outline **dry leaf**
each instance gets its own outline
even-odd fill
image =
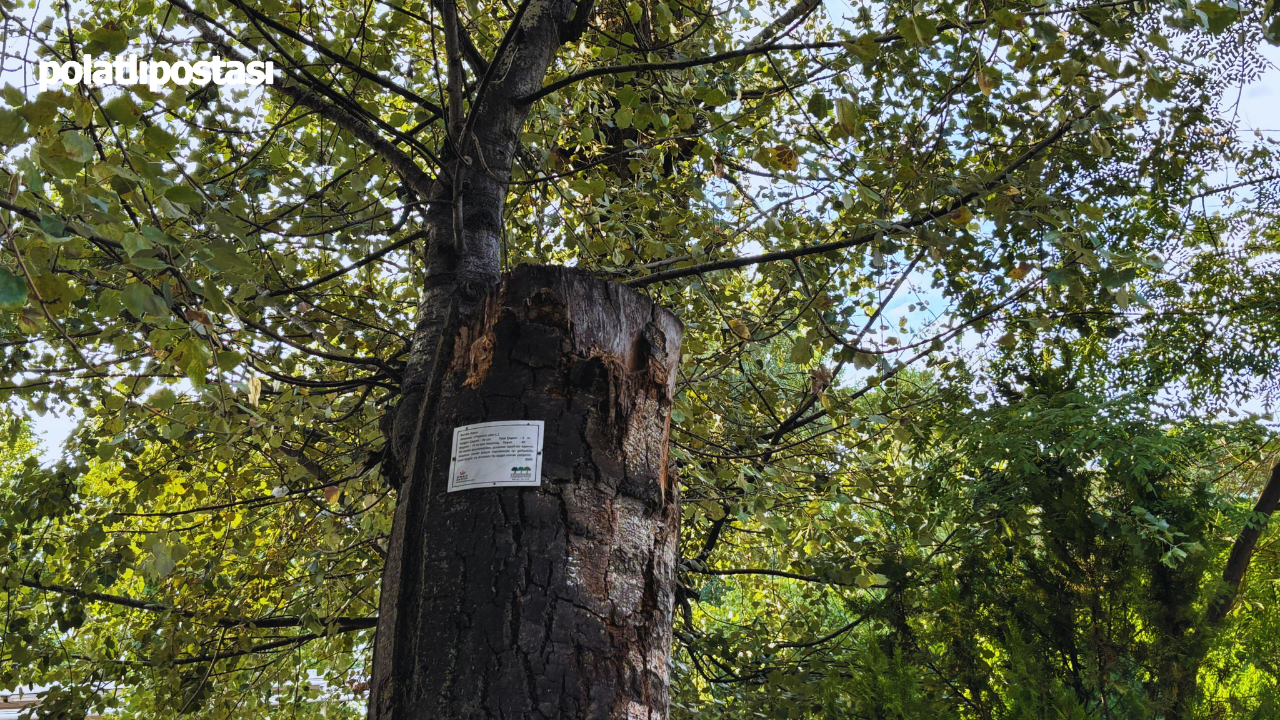
[[[247,383],[248,387],[248,399],[250,404],[255,407],[258,407],[262,387],[260,378],[256,377],[250,377]]]
[[[833,375],[831,371],[825,367],[820,366],[810,370],[810,391],[821,398],[833,379]]]
[[[185,319],[190,322],[197,322],[207,327],[211,326],[212,322],[207,314],[197,309],[188,307],[183,309],[182,312]]]

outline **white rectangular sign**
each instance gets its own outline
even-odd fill
[[[541,485],[541,473],[544,421],[496,421],[458,427],[454,430],[447,492],[478,488],[523,486],[536,487]]]

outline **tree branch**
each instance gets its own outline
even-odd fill
[[[315,90],[302,86],[287,75],[282,81],[271,86],[278,92],[311,109],[350,133],[379,155],[423,200],[432,196],[434,180],[416,164],[412,158],[386,139],[370,125],[350,112],[320,98]],[[192,7],[184,0],[170,0],[188,19],[208,44],[219,49],[226,56],[245,61],[241,53],[232,48],[227,40],[216,33],[209,24],[210,18]]]
[[[598,67],[573,74],[547,85],[528,95],[512,99],[513,104],[527,105],[568,86],[589,78],[622,73],[677,70],[714,64],[756,55],[782,51],[797,51],[821,49],[831,49],[843,47],[846,43],[839,41],[790,44],[771,44],[763,46],[750,46],[736,50],[709,56],[680,61],[645,63]],[[902,36],[896,34],[888,36],[884,43]],[[881,42],[882,38],[876,38],[877,42]]]
[[[458,37],[463,58],[471,66],[474,73],[479,76],[487,72],[490,64],[479,50],[464,27],[460,27]],[[379,3],[395,9],[435,29],[443,32],[443,28],[420,15],[383,0],[375,0]],[[432,0],[432,4],[438,11],[443,13],[442,0]]]
[[[443,115],[443,109],[429,100],[374,73],[367,70],[362,66],[337,53],[260,12],[243,2],[235,0],[236,7],[249,16],[302,44],[330,58],[359,76],[368,80],[438,115]]]
[[[1093,113],[1101,106],[1096,104],[1085,107],[1084,112],[1063,122],[1048,136],[1034,145],[1002,170],[987,179],[974,190],[967,193],[946,206],[929,211],[923,215],[863,231],[843,240],[751,256],[724,259],[681,268],[662,271],[624,282],[631,287],[642,287],[657,283],[718,270],[741,268],[769,262],[783,261],[853,247],[871,242],[886,229],[895,228],[909,230],[926,224],[951,213],[966,205],[978,196],[1004,181],[1010,174],[1067,134],[1073,123]]]
[[[847,46],[847,41],[834,41],[807,43],[757,45],[760,35],[751,44],[737,50],[699,58],[661,63],[643,63],[628,65],[593,68],[565,77],[530,94],[513,100],[517,104],[531,103],[572,84],[593,77],[628,72],[676,70],[713,64],[755,55],[779,51],[797,51],[841,48]],[[1025,17],[1039,17],[1079,12],[1087,10],[1132,5],[1139,0],[1119,0],[1092,6],[1065,8],[1027,13]],[[993,21],[989,18],[979,18],[970,21],[940,23],[936,29],[939,33],[955,29],[967,30],[982,27]],[[873,43],[886,44],[902,40],[903,36],[898,33],[888,33],[874,38]]]
[[[1232,184],[1216,188],[1212,188],[1192,196],[1191,200],[1200,199],[1212,195],[1233,190],[1243,187],[1273,181],[1280,180],[1280,174],[1273,174],[1254,179],[1243,180]]]
[[[723,570],[705,569],[699,569],[688,564],[684,564],[681,569],[699,574],[718,576],[745,575],[758,575],[771,576],[810,582],[847,586],[852,584],[820,577],[775,570],[755,568]]]
[[[784,30],[795,21],[803,19],[822,4],[820,0],[799,0],[795,6],[760,31],[749,43],[748,47],[760,46],[770,41],[780,32]]]
[[[418,231],[408,236],[366,256],[348,266],[332,272],[298,286],[286,288],[269,292],[268,296],[275,297],[305,291],[336,278],[377,260],[392,252],[428,235],[429,231]]]
[[[43,592],[48,592],[98,602],[152,612],[169,613],[193,620],[202,620],[199,613],[163,604],[117,595],[85,591],[61,585],[45,584],[23,578],[19,583],[25,587]],[[279,616],[260,618],[221,618],[210,620],[214,624],[221,627],[279,628],[296,627],[304,624],[304,618],[293,616]],[[376,628],[377,617],[365,618],[338,617],[318,620],[321,624],[334,626],[342,631]]]
[[[1280,502],[1280,463],[1272,469],[1269,480],[1263,488],[1253,509],[1253,513],[1233,545],[1221,579],[1229,588],[1212,600],[1206,613],[1206,621],[1213,626],[1221,624],[1233,609],[1240,587],[1247,572],[1257,543],[1271,516]]]

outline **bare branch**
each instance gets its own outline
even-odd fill
[[[821,0],[799,0],[796,5],[758,33],[749,43],[748,47],[760,46],[770,41],[780,32],[784,30],[794,22],[804,19],[822,4]]]

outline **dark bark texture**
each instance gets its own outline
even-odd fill
[[[406,475],[413,442],[425,432],[426,387],[435,380],[430,371],[450,318],[450,308],[468,316],[498,282],[505,200],[522,129],[531,105],[513,100],[538,90],[562,43],[578,38],[594,5],[590,0],[524,0],[518,22],[509,30],[510,42],[492,59],[470,108],[471,122],[462,128],[449,127],[450,138],[440,150],[438,176],[421,198],[427,208],[423,226],[430,232],[423,256],[426,272],[409,360],[403,376],[402,396],[394,413],[389,414],[384,428],[390,445],[384,468],[395,483]]]
[[[476,311],[454,321],[445,334],[428,397],[427,420],[407,460],[383,582],[370,705],[372,720],[462,720],[532,718],[666,719],[679,512],[676,483],[668,474],[667,439],[682,328],[675,316],[633,291],[571,269],[524,266],[507,276]],[[546,421],[542,485],[537,488],[494,488],[446,493],[453,427],[509,419]]]

